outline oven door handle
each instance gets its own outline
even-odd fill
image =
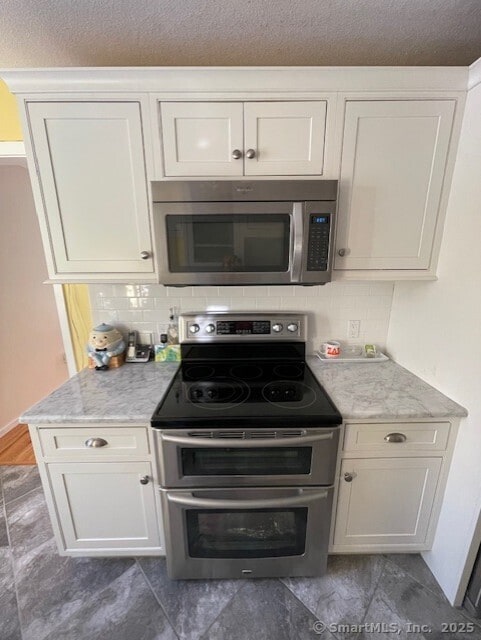
[[[214,447],[235,448],[249,448],[268,447],[273,448],[284,447],[285,445],[294,446],[300,446],[311,443],[326,440],[333,440],[334,431],[330,431],[326,433],[315,434],[297,437],[289,437],[274,439],[246,439],[246,440],[223,438],[200,438],[171,435],[167,433],[162,433],[161,438],[163,442],[168,442],[173,444],[190,446],[191,447],[203,447],[210,448]]]
[[[301,279],[303,247],[304,229],[303,203],[299,202],[295,202],[293,205],[292,219],[293,223],[293,231],[291,249],[291,263],[290,276],[291,282],[299,282]]]
[[[328,490],[322,490],[318,491],[310,491],[304,494],[299,494],[295,496],[270,499],[253,499],[233,500],[201,498],[194,497],[193,493],[183,493],[179,494],[167,493],[167,497],[168,501],[182,506],[189,507],[211,509],[264,509],[282,507],[291,507],[299,505],[303,505],[321,499],[326,499],[328,496]]]

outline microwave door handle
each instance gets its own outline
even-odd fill
[[[291,255],[292,259],[291,264],[291,282],[300,282],[301,278],[303,249],[304,227],[304,220],[303,203],[299,202],[295,202],[293,205],[292,219],[293,225],[293,233],[291,251],[292,251]]]
[[[304,436],[269,439],[249,439],[245,440],[241,439],[217,438],[200,438],[171,435],[164,433],[161,436],[162,441],[180,445],[185,445],[191,447],[203,447],[208,448],[217,447],[240,448],[279,447],[292,446],[301,446],[305,444],[325,440],[333,439],[333,431],[328,431],[325,433],[316,434]]]
[[[194,497],[192,493],[187,493],[183,492],[178,494],[169,492],[167,494],[168,501],[182,506],[189,507],[211,509],[258,509],[281,508],[287,508],[299,505],[303,505],[321,499],[326,499],[328,496],[328,490],[320,490],[303,494],[301,493],[292,497],[287,497],[268,499],[253,499],[233,500],[201,498]]]

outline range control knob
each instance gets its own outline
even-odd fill
[[[199,332],[200,328],[198,324],[194,323],[189,326],[189,331],[191,334],[195,334]]]
[[[283,325],[279,323],[272,325],[272,330],[276,333],[280,333],[283,329]]]
[[[290,332],[297,332],[298,330],[298,324],[296,323],[290,323],[289,325],[288,323],[287,330]]]
[[[215,330],[215,325],[213,324],[208,324],[205,328],[205,332],[209,334],[213,333]]]

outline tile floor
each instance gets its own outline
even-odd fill
[[[123,558],[115,559],[58,557],[56,550],[36,467],[0,467],[0,640],[300,640],[320,638],[327,640],[403,639],[410,640],[481,640],[481,621],[473,622],[465,613],[450,606],[421,557],[416,555],[331,556],[327,575],[317,579],[194,581],[169,581],[163,558]]]

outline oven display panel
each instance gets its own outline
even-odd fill
[[[268,335],[271,331],[271,325],[270,321],[217,321],[217,335]]]

